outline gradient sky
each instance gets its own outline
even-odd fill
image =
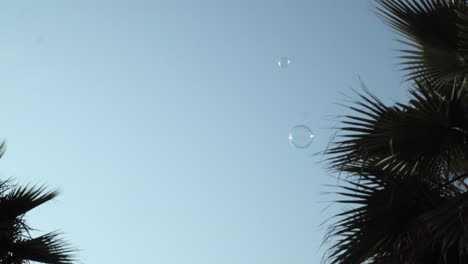
[[[0,136],[7,140],[8,150],[0,162],[0,174],[3,178],[14,177],[21,183],[42,184],[62,190],[63,194],[55,201],[35,209],[28,217],[30,225],[43,231],[63,230],[66,238],[79,248],[81,262],[89,264],[159,263],[170,264],[305,264],[320,263],[324,249],[318,250],[325,230],[318,226],[340,207],[323,210],[334,197],[320,193],[337,190],[323,185],[336,183],[321,161],[324,157],[311,155],[324,150],[338,120],[333,115],[350,113],[338,104],[347,99],[343,94],[353,95],[351,88],[360,89],[359,75],[371,91],[387,102],[408,99],[407,86],[397,68],[395,35],[374,15],[368,0],[282,0],[211,0],[133,1],[112,0],[17,0],[0,2]],[[314,143],[306,150],[293,149],[288,143],[288,132],[296,124],[307,124],[315,133]],[[284,55],[292,60],[289,67],[281,70],[276,63]]]

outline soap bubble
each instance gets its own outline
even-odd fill
[[[314,137],[313,133],[312,133],[311,129],[304,125],[296,125],[296,126],[292,128],[289,134],[289,141],[292,146],[296,148],[306,148],[311,144]]]
[[[289,58],[285,57],[282,57],[278,62],[278,66],[281,68],[287,68],[291,62]]]

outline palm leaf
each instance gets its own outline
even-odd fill
[[[340,132],[329,149],[324,152],[330,155],[329,160],[333,168],[341,172],[353,172],[362,171],[364,167],[370,168],[374,166],[392,173],[392,174],[407,175],[424,170],[425,174],[421,173],[418,175],[432,176],[439,182],[439,178],[447,180],[463,172],[467,167],[464,163],[460,163],[461,157],[468,157],[468,149],[467,145],[468,137],[468,96],[465,83],[452,85],[448,88],[431,89],[430,81],[416,81],[415,88],[411,92],[412,98],[408,105],[401,104],[391,107],[386,106],[368,91],[360,95],[360,101],[356,101],[356,106],[348,107],[355,111],[357,115],[347,115],[341,123]]]
[[[55,190],[53,191],[46,191],[46,187],[25,187],[17,187],[13,189],[5,196],[0,198],[0,221],[2,221],[15,218],[44,203],[51,200],[57,196],[58,196],[59,192]]]
[[[31,261],[54,264],[66,264],[74,262],[73,251],[67,243],[58,237],[58,233],[50,233],[36,238],[32,238],[29,232],[31,229],[24,221],[24,214],[30,210],[54,198],[58,195],[58,191],[46,191],[46,187],[19,187],[9,183],[12,181],[7,181],[0,184],[0,263],[5,264],[23,264]]]
[[[411,48],[399,50],[404,54],[401,58],[404,59],[402,69],[410,72],[407,75],[408,79],[424,77],[431,77],[443,83],[458,77],[465,76],[468,71],[468,18],[467,20],[468,10],[465,1],[461,0],[377,0],[376,10],[378,15],[404,39],[399,41]]]
[[[463,218],[460,218],[460,207],[468,204],[468,194],[458,191],[454,193],[448,186],[440,186],[424,180],[426,177],[394,178],[385,171],[374,168],[373,173],[360,175],[361,183],[346,180],[347,186],[339,186],[346,191],[338,193],[344,198],[339,203],[355,205],[354,207],[336,215],[337,220],[329,227],[325,240],[337,239],[330,251],[328,259],[331,264],[390,263],[464,263],[468,256],[466,249],[466,229],[464,222],[467,218],[467,212],[463,211]],[[460,258],[454,260],[454,255]]]
[[[58,233],[54,232],[53,233],[49,233],[33,239],[24,240],[18,241],[11,245],[10,250],[13,259],[20,260],[26,260],[44,263],[57,264],[69,264],[74,262],[74,256],[73,254],[74,250],[69,247],[68,243],[60,238]]]

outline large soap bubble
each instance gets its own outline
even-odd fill
[[[289,137],[289,141],[292,146],[296,148],[307,148],[312,143],[314,136],[314,135],[311,130],[311,129],[304,125],[298,125],[294,127],[290,130]]]

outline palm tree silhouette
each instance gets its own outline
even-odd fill
[[[468,2],[459,0],[375,0],[375,9],[377,14],[403,38],[399,41],[408,47],[402,50],[402,69],[407,72],[406,77],[412,84],[409,102],[388,106],[383,103],[366,88],[349,108],[355,113],[346,116],[330,148],[325,151],[331,168],[346,175],[338,193],[344,198],[337,202],[353,206],[336,215],[325,236],[325,240],[333,243],[325,258],[332,264],[351,264],[365,263],[380,264],[436,264],[440,263],[455,264],[468,263],[468,160]]]
[[[31,187],[27,186],[23,187],[13,184],[11,180],[0,181],[0,264],[20,264],[34,262],[57,264],[68,264],[74,262],[74,250],[69,246],[67,242],[60,238],[59,232],[51,232],[35,238],[31,237],[30,232],[32,230],[26,223],[24,217],[27,212],[42,204],[51,200],[56,197],[59,193],[58,191],[47,191],[45,187]],[[0,157],[4,154],[5,148],[5,141],[0,144]]]

